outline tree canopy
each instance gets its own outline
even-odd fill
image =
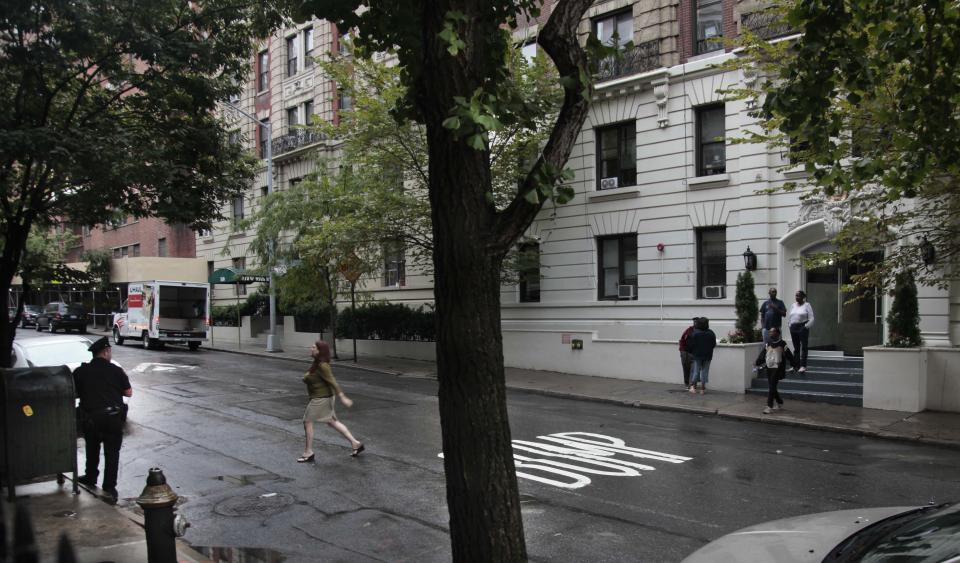
[[[0,114],[0,291],[7,292],[33,225],[48,227],[60,221],[91,225],[103,222],[118,210],[138,217],[157,216],[203,229],[220,215],[222,202],[245,188],[253,172],[252,162],[228,141],[228,135],[214,111],[217,101],[237,92],[248,71],[252,41],[280,19],[269,3],[225,0],[130,2],[107,0],[0,0],[0,97],[5,101]]]
[[[960,250],[960,187],[957,183],[960,170],[960,35],[960,6],[955,2],[917,0],[863,1],[793,0],[783,6],[784,23],[802,34],[794,40],[772,44],[747,34],[747,56],[740,61],[761,77],[755,90],[739,92],[744,96],[765,98],[757,113],[763,130],[751,140],[771,143],[789,152],[792,164],[804,167],[815,196],[843,205],[845,225],[836,238],[839,259],[856,261],[862,253],[886,249],[886,258],[877,268],[854,278],[854,285],[864,288],[892,286],[899,271],[916,270],[923,284],[945,286],[957,275],[956,263]]]

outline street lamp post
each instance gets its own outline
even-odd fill
[[[271,194],[273,190],[273,166],[272,143],[272,128],[269,122],[264,123],[252,115],[242,110],[228,101],[223,103],[252,121],[258,126],[263,128],[263,133],[266,137],[265,150],[265,157],[267,169],[267,195]],[[270,328],[267,338],[266,352],[278,352],[283,351],[277,345],[275,337],[276,333],[276,299],[273,270],[271,266],[268,273]],[[268,252],[272,260],[274,253],[274,241],[270,240]]]

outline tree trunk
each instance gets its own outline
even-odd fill
[[[437,318],[437,360],[439,383],[439,401],[453,556],[453,561],[525,561],[526,553],[506,402],[500,319],[500,256],[489,256],[477,217],[484,214],[466,211],[484,203],[480,184],[490,177],[477,164],[480,159],[453,153],[449,147],[458,145],[448,142],[431,142],[431,198],[433,206],[434,236],[435,294]]]
[[[29,231],[29,226],[23,227],[17,224],[8,224],[2,252],[0,256],[0,294],[8,297],[8,302],[13,279],[18,268]],[[4,322],[0,323],[0,367],[10,367],[11,363],[12,345],[15,335],[15,327],[10,321],[8,315],[4,317]]]

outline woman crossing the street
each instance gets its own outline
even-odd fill
[[[337,397],[348,409],[354,402],[345,395],[333,375],[330,365],[331,354],[329,345],[322,340],[316,342],[311,348],[312,364],[302,379],[307,387],[310,400],[305,410],[303,421],[305,436],[305,446],[302,456],[297,459],[298,463],[314,462],[315,454],[312,447],[314,432],[313,422],[324,422],[343,436],[349,441],[352,449],[351,457],[357,457],[366,447],[354,437],[346,426],[336,417],[334,406]]]

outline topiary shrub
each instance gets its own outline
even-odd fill
[[[889,335],[887,345],[893,347],[915,347],[921,345],[922,341],[920,334],[919,323],[918,294],[912,271],[908,271],[897,274],[894,292],[894,300],[887,317]]]
[[[759,310],[756,296],[753,275],[748,271],[738,274],[736,285],[735,307],[736,315],[736,330],[728,334],[731,342],[754,342],[759,340],[759,332],[756,327]]]

